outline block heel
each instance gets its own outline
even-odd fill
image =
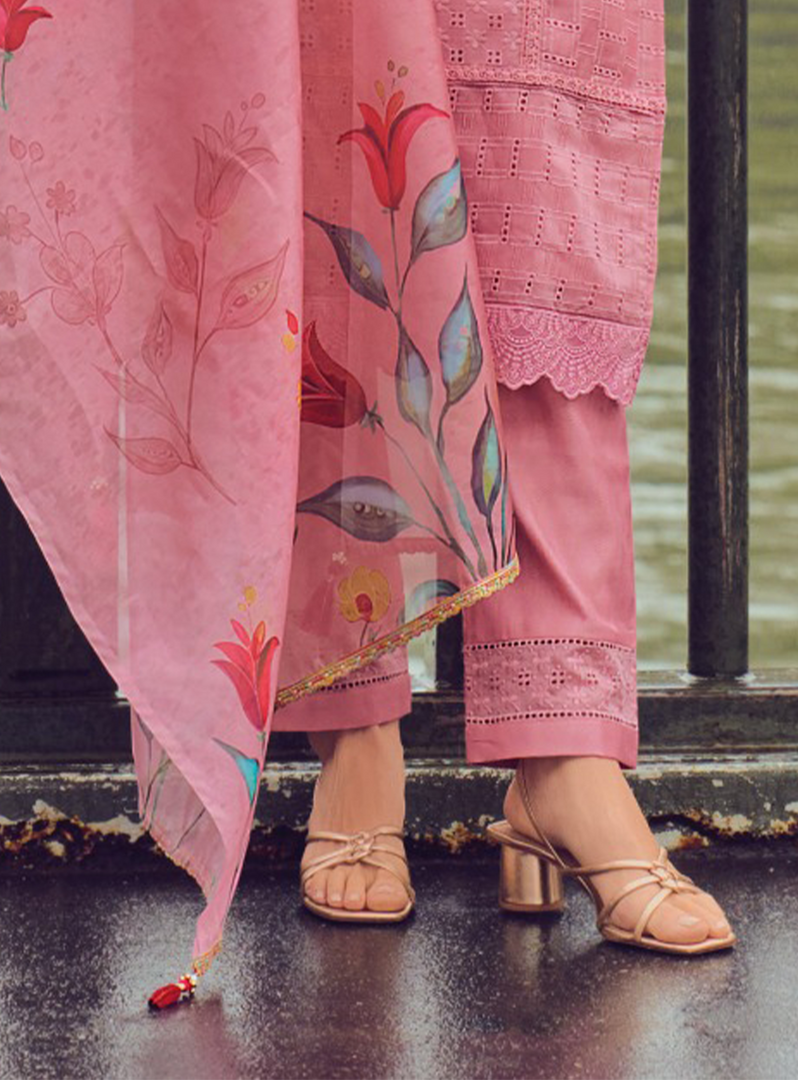
[[[560,912],[564,909],[564,896],[562,874],[556,866],[536,854],[521,850],[509,844],[502,844],[500,860],[499,895],[499,906],[504,910],[527,913]]]

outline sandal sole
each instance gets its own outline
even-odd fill
[[[334,908],[327,905],[317,903],[304,894],[302,898],[303,905],[316,916],[330,921],[368,923],[392,923],[404,921],[411,913],[414,908],[413,902],[409,901],[403,909],[383,912],[366,910],[351,910]]]

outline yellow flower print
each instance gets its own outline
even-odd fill
[[[353,623],[362,620],[366,624],[379,622],[388,612],[391,602],[391,593],[388,580],[382,572],[358,566],[350,576],[342,579],[338,586],[338,595],[340,611],[346,620]]]
[[[251,606],[254,605],[257,599],[257,591],[255,587],[251,585],[246,585],[243,591],[244,601],[238,603],[238,609],[245,614]]]

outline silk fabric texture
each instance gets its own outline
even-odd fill
[[[562,5],[474,0],[458,5],[376,0],[243,0],[231,11],[213,0],[123,7],[101,0],[80,11],[60,0],[41,7],[1,0],[2,98],[0,149],[0,473],[42,548],[74,616],[130,705],[143,822],[167,853],[195,877],[206,896],[193,945],[194,969],[201,974],[218,948],[248,844],[274,708],[320,688],[511,582],[517,572],[497,388],[513,349],[494,351],[503,301],[517,335],[517,316],[543,310],[535,297],[488,296],[493,233],[468,227],[500,194],[469,138],[496,146],[497,132],[475,133],[474,93],[488,85],[475,69],[458,88],[450,36],[484,21],[486,29],[541,34]],[[612,282],[613,267],[583,255],[592,277]],[[532,85],[527,73],[506,71],[502,88]],[[581,5],[613,19],[621,4]],[[554,183],[548,195],[559,214],[565,189]],[[550,310],[593,326],[591,311],[567,312]],[[603,100],[608,120],[631,105]],[[651,219],[638,212],[632,223],[644,236]],[[639,7],[629,2],[624,17],[632,27]],[[543,95],[564,93],[538,78]],[[645,329],[645,295],[636,330]],[[501,123],[512,138],[513,112]],[[460,91],[472,108],[455,108]]]

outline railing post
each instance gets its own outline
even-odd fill
[[[689,499],[688,672],[698,676],[740,676],[748,670],[748,408],[747,379],[747,0],[688,0],[688,141]]]

